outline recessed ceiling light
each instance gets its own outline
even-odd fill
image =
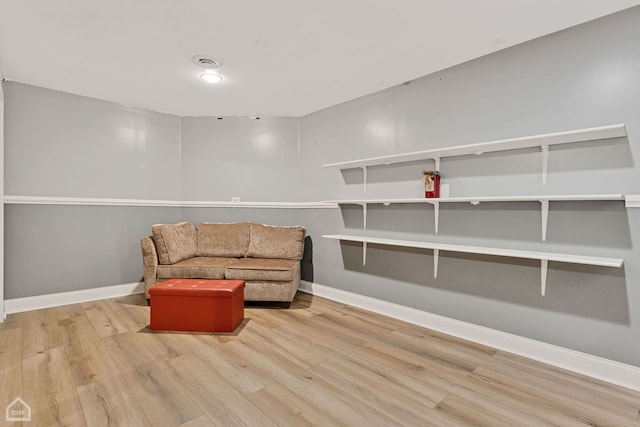
[[[218,74],[211,72],[205,72],[200,75],[201,79],[208,83],[212,83],[213,84],[222,82],[223,78]]]

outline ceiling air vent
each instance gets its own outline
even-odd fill
[[[197,55],[193,57],[192,58],[192,62],[201,67],[207,69],[215,69],[221,66],[221,62],[205,56],[201,55]]]

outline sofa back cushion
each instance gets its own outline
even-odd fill
[[[174,264],[180,261],[196,256],[196,235],[194,225],[188,222],[182,222],[177,224],[160,224],[152,225],[152,232],[158,255],[159,263],[165,265]]]
[[[249,247],[247,256],[257,258],[274,258],[298,260],[302,259],[304,248],[305,228],[301,226],[284,227],[263,225],[259,224],[251,224],[251,233]]]
[[[250,231],[250,223],[202,223],[197,226],[197,243],[196,256],[219,257],[246,257],[249,249]]]

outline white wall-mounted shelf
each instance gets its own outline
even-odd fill
[[[619,258],[598,257],[550,252],[530,251],[499,248],[445,244],[432,242],[400,240],[337,234],[338,235],[322,235],[323,238],[346,241],[359,242],[363,244],[363,265],[366,265],[366,251],[367,243],[392,246],[419,248],[433,250],[434,256],[434,278],[437,278],[439,253],[441,250],[445,251],[480,254],[507,257],[539,260],[541,264],[541,294],[545,296],[548,264],[549,261],[609,267],[622,267],[624,260]]]
[[[611,125],[508,139],[434,149],[327,164],[322,166],[342,169],[361,168],[363,172],[363,188],[366,193],[367,177],[367,168],[371,166],[384,165],[425,160],[434,160],[436,170],[440,170],[440,159],[449,157],[471,155],[480,155],[484,153],[539,147],[542,155],[542,182],[546,184],[549,147],[562,144],[576,143],[626,137],[627,133],[624,124]],[[611,267],[622,267],[623,259],[597,257],[567,254],[445,244],[429,242],[410,241],[346,235],[325,235],[326,238],[358,242],[362,242],[363,252],[363,264],[366,264],[367,243],[396,246],[432,249],[434,254],[434,277],[437,277],[439,251],[443,250],[539,260],[541,268],[541,294],[545,295],[548,262],[553,261]],[[438,233],[439,207],[441,203],[469,203],[476,205],[482,202],[539,202],[541,206],[542,232],[542,240],[546,241],[547,223],[550,201],[608,201],[625,200],[627,207],[640,206],[640,197],[625,198],[622,194],[598,195],[517,196],[495,197],[464,197],[429,199],[418,198],[394,199],[336,200],[326,202],[333,204],[357,204],[363,207],[363,223],[366,230],[367,210],[368,204],[379,203],[386,205],[397,203],[426,203],[434,205],[435,232]]]
[[[550,146],[562,144],[626,137],[627,133],[624,123],[605,126],[559,132],[530,136],[463,145],[425,150],[421,151],[368,158],[328,164],[322,166],[344,169],[355,168],[362,168],[364,176],[364,191],[366,191],[367,167],[371,166],[382,165],[424,160],[435,160],[435,170],[439,170],[440,158],[477,154],[535,147],[540,147],[542,154],[542,182],[546,183],[548,151]]]
[[[625,200],[625,196],[621,194],[601,194],[599,195],[544,195],[522,196],[494,196],[472,197],[430,198],[385,199],[366,199],[325,201],[326,203],[339,204],[353,204],[360,205],[363,210],[363,228],[366,229],[367,219],[367,208],[368,204],[381,204],[388,206],[391,204],[430,204],[434,206],[434,225],[435,233],[438,234],[439,214],[439,207],[441,203],[469,203],[476,206],[482,202],[539,202],[541,207],[541,221],[542,241],[546,241],[547,225],[549,206],[549,201],[620,201]]]

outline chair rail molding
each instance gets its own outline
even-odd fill
[[[290,202],[252,201],[240,202],[218,201],[190,201],[168,200],[140,199],[102,198],[55,197],[49,196],[26,196],[4,195],[4,204],[31,205],[62,205],[85,206],[132,206],[155,207],[200,207],[223,208],[257,208],[280,209],[337,209],[337,205],[333,205],[320,202]]]
[[[625,198],[625,206],[628,208],[640,208],[640,194],[634,194],[632,195],[626,195]]]

